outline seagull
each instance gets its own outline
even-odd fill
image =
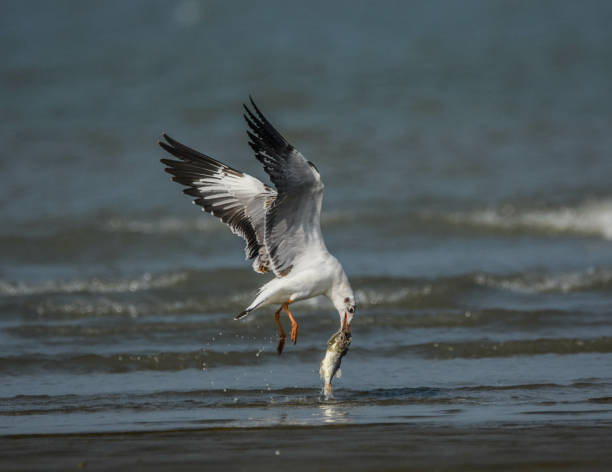
[[[286,337],[279,315],[283,309],[291,320],[291,340],[295,345],[298,335],[298,324],[289,309],[291,303],[322,295],[330,299],[340,317],[340,329],[348,333],[355,311],[355,298],[352,288],[340,262],[328,252],[321,233],[320,222],[324,186],[317,167],[292,146],[270,123],[249,96],[251,107],[243,105],[250,146],[269,177],[274,188],[247,174],[220,162],[177,141],[164,133],[159,146],[179,160],[161,159],[166,171],[173,175],[173,180],[187,187],[183,192],[195,198],[194,203],[229,226],[233,233],[244,238],[246,259],[254,259],[252,266],[257,273],[273,272],[275,278],[260,287],[255,298],[235,319],[242,319],[255,309],[271,304],[280,305],[274,316],[279,329],[278,355],[282,353]]]

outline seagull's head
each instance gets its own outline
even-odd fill
[[[347,285],[345,289],[334,293],[332,300],[338,312],[340,318],[341,330],[348,332],[350,331],[350,323],[351,323],[356,310],[354,295],[351,288]]]

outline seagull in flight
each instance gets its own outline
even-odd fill
[[[275,277],[260,288],[254,300],[234,319],[241,319],[257,308],[271,304],[280,305],[274,316],[279,329],[278,354],[282,353],[286,336],[280,320],[281,309],[285,311],[291,322],[291,340],[295,345],[298,335],[298,325],[289,308],[290,303],[322,295],[328,296],[340,316],[340,329],[348,333],[355,311],[355,297],[348,279],[339,261],[328,252],[321,233],[320,222],[324,186],[317,168],[287,141],[269,122],[250,97],[251,107],[243,104],[248,130],[249,144],[268,175],[274,187],[264,184],[259,180],[180,143],[164,133],[159,146],[179,160],[161,159],[166,171],[174,176],[173,180],[187,187],[183,192],[194,198],[194,203],[229,226],[232,232],[244,238],[246,258],[254,260],[252,266],[255,271],[262,274],[271,271]]]

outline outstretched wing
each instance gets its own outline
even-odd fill
[[[243,173],[176,141],[167,135],[163,134],[164,141],[159,142],[159,146],[180,160],[162,159],[161,162],[167,166],[165,170],[174,176],[173,180],[188,187],[183,190],[185,194],[195,197],[194,203],[198,204],[207,212],[219,218],[230,227],[233,233],[242,236],[246,241],[245,251],[247,259],[257,258],[253,264],[254,270],[262,273],[268,270],[268,257],[264,247],[265,219],[266,209],[270,207],[276,196],[276,191],[250,175]]]
[[[314,165],[308,161],[274,128],[260,111],[251,98],[252,111],[245,105],[245,118],[250,129],[247,133],[250,139],[249,143],[279,193],[265,216],[264,244],[270,258],[272,269],[277,277],[282,277],[288,274],[298,261],[317,251],[325,250],[320,228],[320,215],[324,186]]]

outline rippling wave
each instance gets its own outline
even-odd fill
[[[604,290],[612,288],[612,270],[591,267],[585,270],[556,273],[533,272],[507,275],[478,273],[432,279],[421,279],[398,277],[354,277],[357,288],[359,302],[365,306],[391,305],[411,299],[435,297],[455,288],[468,289],[481,286],[505,289],[519,292],[562,293],[592,290]],[[253,280],[263,282],[270,278],[251,279],[245,267],[244,271],[206,271],[182,270],[163,273],[145,273],[138,277],[130,278],[89,278],[69,280],[50,280],[41,282],[13,281],[0,280],[0,296],[19,296],[70,293],[108,294],[147,291],[155,291],[156,289],[205,286],[213,275],[223,282]],[[320,306],[319,299],[304,302],[315,307]],[[253,291],[260,285],[254,284]]]
[[[246,269],[216,272],[188,270],[144,274],[131,278],[89,278],[69,280],[49,280],[40,282],[14,281],[0,281],[0,304],[10,311],[17,310],[26,316],[66,319],[125,315],[131,317],[151,315],[202,313],[234,313],[250,301],[261,279],[252,278]],[[590,292],[608,294],[612,288],[612,270],[589,268],[585,270],[556,273],[537,272],[507,275],[476,273],[447,277],[417,279],[400,277],[355,277],[354,282],[360,312],[371,310],[406,308],[429,309],[457,306],[462,297],[477,290],[492,289],[521,294],[565,294]],[[329,311],[332,307],[327,299],[320,297],[298,303],[300,311]],[[214,272],[216,280],[210,283]]]
[[[577,292],[595,290],[609,290],[612,286],[612,271],[603,269],[590,268],[583,271],[576,271],[554,274],[532,273],[506,276],[502,276],[489,274],[476,274],[474,277],[475,282],[480,285],[504,289],[518,292],[539,293],[560,293]]]
[[[50,355],[44,354],[27,354],[19,356],[0,357],[0,372],[10,375],[22,374],[26,372],[51,371],[56,371],[76,373],[99,372],[118,373],[143,370],[166,371],[176,371],[186,369],[205,369],[211,367],[224,367],[256,364],[262,359],[261,354],[239,351],[208,351],[202,349],[191,352],[173,352],[165,351],[153,353],[120,353],[104,355],[91,353],[57,354]]]
[[[52,280],[40,283],[0,281],[0,295],[24,295],[62,293],[78,293],[82,292],[95,293],[112,293],[133,292],[173,286],[187,279],[187,272],[174,272],[176,273],[158,274],[144,273],[141,277],[130,279],[102,279],[98,278],[61,281]]]
[[[98,354],[94,353],[52,354],[28,354],[0,357],[0,372],[6,375],[22,375],[26,373],[47,372],[92,373],[122,373],[136,371],[180,371],[186,369],[206,370],[239,366],[253,366],[279,359],[271,342],[265,341],[268,349],[245,346],[233,350],[221,347],[184,352],[163,351],[146,353],[128,353]],[[388,357],[396,359],[409,359],[416,355],[436,359],[476,359],[553,354],[564,355],[587,353],[612,353],[612,337],[601,337],[597,338],[544,338],[503,341],[481,340],[449,342],[434,342],[397,345],[376,349],[365,347],[351,347],[351,357],[355,363],[367,358],[371,359]],[[301,348],[290,354],[292,362],[306,362],[316,366],[322,355],[322,346]]]
[[[72,395],[20,395],[13,397],[2,397],[0,416],[21,416],[86,412],[90,413],[116,410],[125,411],[153,411],[163,409],[176,410],[206,408],[219,408],[238,409],[298,407],[333,408],[346,408],[364,406],[372,407],[377,406],[386,407],[402,405],[430,405],[434,406],[453,405],[462,409],[472,405],[476,406],[492,396],[501,393],[505,395],[532,393],[549,395],[568,390],[584,391],[591,395],[606,385],[599,382],[581,382],[569,385],[553,384],[528,384],[497,386],[489,385],[456,388],[418,387],[359,389],[344,389],[342,401],[324,399],[320,389],[312,388],[216,389],[180,391],[166,390],[151,393]],[[587,396],[583,401],[572,401],[573,406],[582,403],[610,404],[610,397]],[[547,406],[554,406],[557,402],[548,402]]]
[[[597,236],[607,239],[612,239],[612,200],[600,200],[598,201],[589,201],[576,206],[567,206],[543,209],[533,209],[519,208],[512,205],[505,205],[498,209],[490,209],[472,212],[449,215],[449,220],[455,224],[464,225],[472,225],[501,230],[531,232],[547,232],[570,233]]]
[[[559,354],[563,355],[594,352],[605,353],[612,353],[612,337],[607,337],[590,339],[556,339],[542,338],[531,340],[521,340],[498,342],[486,340],[454,343],[442,342],[429,343],[414,347],[422,354],[429,357],[450,359],[461,358],[481,358],[547,354]]]

